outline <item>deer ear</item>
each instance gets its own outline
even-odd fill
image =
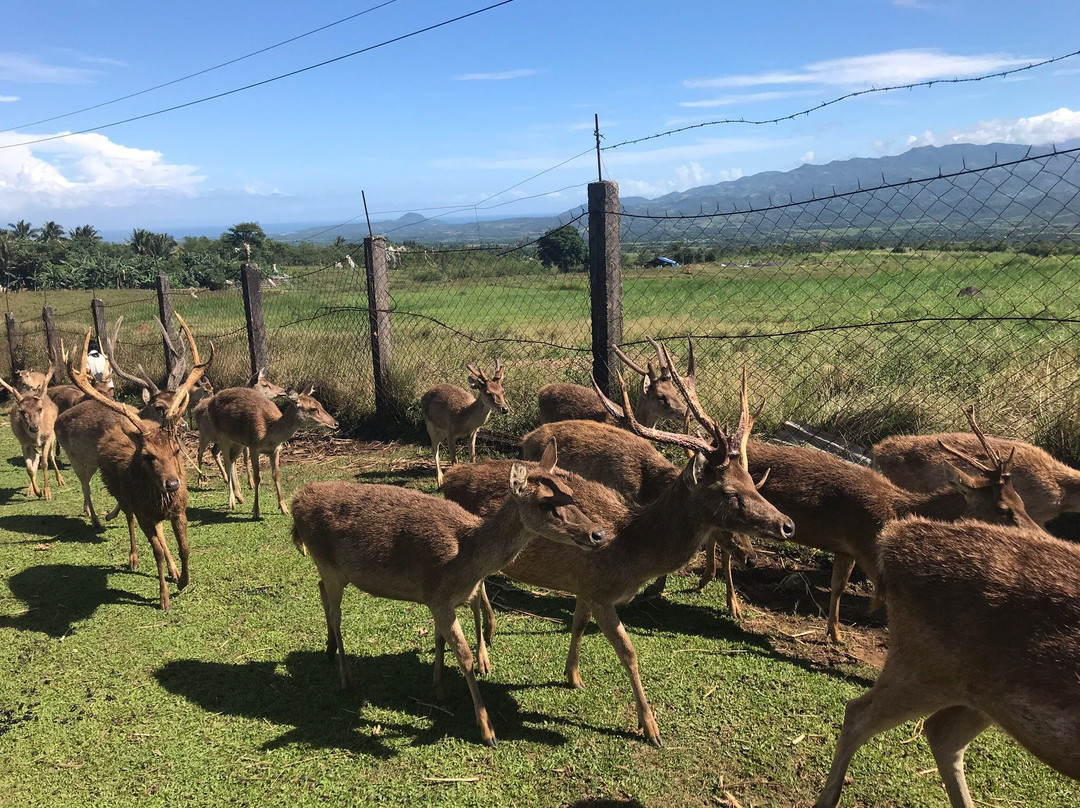
[[[546,446],[539,463],[541,467],[550,472],[557,465],[557,446],[556,439],[553,435]]]
[[[702,475],[707,460],[703,452],[698,452],[694,456],[683,470],[681,477],[684,484],[691,488],[697,486]]]
[[[528,485],[528,470],[526,466],[518,462],[514,462],[511,467],[509,481],[510,490],[513,495],[518,496],[523,495]]]
[[[142,399],[145,404],[149,404],[151,399],[150,393],[148,389],[144,387],[142,390]]]
[[[947,463],[949,476],[947,483],[949,487],[964,494],[968,494],[973,490],[982,487],[978,480],[962,471],[951,463]]]

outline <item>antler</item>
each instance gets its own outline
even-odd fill
[[[106,333],[103,346],[113,372],[124,380],[146,389],[153,396],[159,395],[160,390],[140,366],[136,369],[142,371],[140,376],[133,375],[123,370],[118,364],[115,357],[115,349],[118,339],[120,329],[124,316],[119,316],[116,321],[111,335]],[[82,366],[85,372],[86,364],[86,353],[84,352],[84,361]]]
[[[105,406],[125,416],[135,427],[140,433],[147,434],[149,431],[134,409],[104,395],[100,392],[89,382],[86,362],[91,336],[91,330],[87,330],[81,357],[82,370],[76,372],[72,364],[73,357],[68,356],[66,360],[68,372],[73,381],[84,393]]]
[[[993,468],[987,466],[973,457],[951,446],[940,440],[938,442],[945,450],[987,474],[998,475],[1001,480],[1005,480],[1010,474],[1008,468],[1012,461],[1016,450],[1015,445],[1007,458],[1003,460],[1000,454],[993,448],[975,420],[974,413],[974,405],[967,407],[964,411],[970,426],[982,445],[987,456],[993,464]]]
[[[466,367],[468,371],[480,381],[487,381],[487,377],[485,373],[472,364],[467,364]]]
[[[160,318],[155,318],[155,322],[159,325],[166,347],[173,359],[173,365],[172,370],[168,375],[166,383],[166,390],[176,390],[186,372],[186,356],[183,342],[177,347],[174,343],[172,337]]]
[[[179,314],[174,313],[190,346],[194,366],[183,383],[177,388],[171,404],[165,415],[166,421],[179,417],[187,407],[190,392],[203,376],[213,360],[215,349],[211,340],[209,357],[205,362],[201,362],[199,352],[190,328]]]
[[[9,384],[2,378],[0,378],[0,384],[6,389],[14,396],[17,401],[21,402],[24,396],[15,388]]]

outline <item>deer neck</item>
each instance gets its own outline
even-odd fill
[[[897,517],[918,516],[941,521],[954,521],[963,517],[967,509],[967,501],[962,492],[949,486],[926,493],[909,492],[905,490],[898,496],[894,505],[894,510]]]
[[[1063,475],[1060,479],[1061,501],[1061,510],[1064,512],[1075,512],[1080,511],[1080,471],[1067,467],[1068,476]]]
[[[463,423],[470,432],[481,427],[486,421],[492,411],[483,397],[477,396],[472,403],[465,408],[463,412]]]
[[[526,530],[520,516],[517,503],[511,497],[492,515],[477,526],[468,528],[459,535],[458,554],[453,563],[460,569],[471,570],[477,581],[507,566],[536,535]]]
[[[630,511],[624,523],[618,526],[616,546],[630,560],[630,564],[642,580],[675,571],[689,561],[700,548],[706,537],[708,525],[699,518],[692,494],[676,473],[671,482],[655,499]]]
[[[277,446],[291,438],[300,426],[301,420],[298,406],[287,399],[280,407],[281,417],[269,425],[263,443]]]

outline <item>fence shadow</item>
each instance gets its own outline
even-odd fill
[[[85,543],[101,543],[105,541],[104,529],[94,528],[84,517],[68,516],[56,514],[9,514],[0,517],[0,529],[57,541],[69,541]]]
[[[0,627],[39,632],[54,638],[59,638],[70,634],[78,623],[92,616],[98,608],[106,604],[123,603],[140,605],[157,604],[156,589],[154,598],[141,598],[123,590],[111,588],[108,584],[109,575],[116,573],[116,567],[57,564],[30,567],[15,574],[8,581],[12,595],[28,607],[25,613],[13,616],[0,616]]]
[[[436,705],[431,690],[431,664],[415,651],[358,657],[350,654],[348,660],[355,684],[354,690],[341,694],[336,663],[331,663],[323,652],[299,651],[288,654],[281,672],[278,663],[256,661],[237,664],[189,659],[168,662],[153,674],[163,687],[208,711],[267,721],[289,729],[263,746],[264,751],[297,742],[315,748],[338,748],[383,758],[397,754],[390,741],[401,737],[414,746],[440,743],[447,735],[478,743],[479,737],[468,687],[452,662],[446,669],[447,703]],[[537,725],[551,722],[553,717],[520,710],[512,691],[532,686],[480,681],[480,689],[499,740],[521,740],[548,745],[561,745],[567,742],[565,735]],[[406,714],[416,720],[388,723],[383,715],[378,721],[365,718],[365,705]]]

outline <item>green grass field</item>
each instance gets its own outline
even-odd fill
[[[0,432],[0,567],[0,806],[320,805],[324,804],[590,806],[735,806],[809,806],[824,780],[845,701],[865,691],[875,671],[855,665],[823,666],[798,652],[822,632],[820,619],[804,628],[814,636],[792,641],[757,629],[755,606],[745,627],[729,620],[718,585],[698,595],[689,576],[673,576],[664,603],[621,608],[666,746],[653,750],[637,736],[631,689],[615,654],[594,628],[586,636],[581,664],[587,691],[573,691],[561,682],[573,601],[552,593],[505,592],[497,600],[499,632],[492,650],[493,674],[479,683],[500,742],[495,750],[480,746],[467,688],[451,665],[446,703],[435,704],[431,690],[432,638],[430,616],[423,606],[378,600],[351,590],[345,597],[343,632],[358,688],[342,695],[336,669],[324,656],[325,631],[314,567],[289,542],[290,519],[268,506],[264,522],[250,521],[250,503],[230,514],[219,480],[191,491],[192,582],[166,614],[158,610],[153,558],[144,539],[140,571],[127,570],[127,532],[120,519],[96,533],[79,514],[81,498],[73,473],[49,502],[25,498],[26,476],[9,428]],[[947,804],[925,743],[910,723],[867,744],[855,761],[842,805],[884,808],[939,808]],[[1080,804],[1080,786],[1051,773],[996,730],[978,739],[968,754],[969,782],[980,804],[1047,808]],[[407,445],[357,448],[346,456],[282,469],[287,495],[308,480],[333,478],[404,484],[431,492],[434,480],[424,448]],[[95,480],[98,511],[112,502]]]

